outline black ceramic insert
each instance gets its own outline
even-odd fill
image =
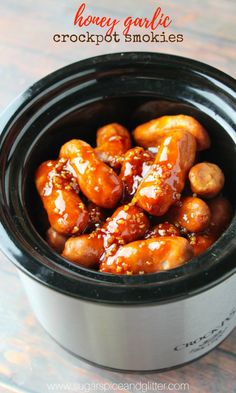
[[[109,122],[119,122],[132,130],[136,125],[162,115],[184,113],[195,117],[208,129],[212,142],[211,152],[203,152],[201,158],[217,163],[223,168],[226,178],[225,192],[233,204],[236,199],[236,136],[235,132],[236,82],[230,77],[207,65],[184,58],[168,55],[141,52],[139,53],[124,53],[101,56],[76,63],[56,71],[35,84],[20,97],[6,110],[1,119],[0,156],[0,184],[1,248],[18,267],[35,279],[56,290],[86,299],[102,302],[136,304],[174,300],[188,296],[207,289],[230,276],[235,272],[236,245],[234,239],[236,232],[236,219],[234,218],[230,226],[216,243],[205,253],[182,267],[161,273],[141,276],[118,276],[100,273],[74,265],[57,255],[43,239],[48,223],[34,185],[34,174],[38,165],[45,160],[57,158],[61,144],[73,138],[83,139],[94,145],[97,128]]]

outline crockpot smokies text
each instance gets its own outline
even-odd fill
[[[48,244],[68,260],[78,265],[98,270],[105,273],[133,275],[159,272],[181,266],[210,247],[221,235],[230,223],[232,216],[232,208],[229,201],[222,195],[225,180],[223,171],[214,163],[201,160],[201,151],[211,150],[211,142],[207,131],[193,116],[181,115],[163,116],[140,125],[133,132],[133,136],[123,125],[116,123],[108,124],[98,129],[96,147],[92,147],[85,141],[78,139],[70,140],[61,147],[57,160],[42,163],[37,170],[35,176],[36,186],[48,216],[49,226],[46,236]]]

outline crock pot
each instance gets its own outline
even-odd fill
[[[74,265],[56,254],[45,242],[44,237],[47,222],[34,186],[34,173],[38,165],[46,159],[56,159],[61,144],[73,138],[80,138],[94,144],[96,128],[110,122],[118,122],[125,125],[131,130],[138,124],[164,114],[187,114],[195,117],[208,129],[212,142],[212,148],[206,157],[222,166],[226,179],[226,194],[235,207],[236,193],[236,136],[235,132],[236,84],[231,77],[207,65],[189,59],[163,54],[134,52],[111,54],[92,58],[72,64],[47,76],[35,84],[13,102],[1,116],[0,159],[0,182],[1,250],[16,266],[36,316],[48,333],[62,346],[73,353],[89,361],[108,368],[134,371],[161,370],[185,364],[205,354],[225,339],[236,325],[236,220],[234,216],[231,224],[216,243],[206,252],[185,265],[165,272],[140,276],[125,276],[105,274]]]

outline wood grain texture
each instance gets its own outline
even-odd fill
[[[54,33],[80,33],[72,24],[74,14],[80,2],[59,0],[43,0],[36,2],[32,0],[8,0],[0,3],[0,48],[1,52],[0,73],[0,110],[4,108],[13,98],[37,80],[58,68],[75,61],[95,55],[111,52],[138,50],[171,53],[190,57],[210,64],[235,77],[236,73],[236,4],[235,0],[225,0],[221,1],[207,0],[203,3],[198,0],[177,0],[170,2],[162,0],[158,2],[160,6],[174,17],[170,32],[175,34],[184,33],[184,40],[183,44],[138,44],[124,45],[124,43],[110,45],[106,44],[96,47],[90,44],[56,44],[51,40]],[[43,393],[49,391],[47,383],[64,383],[77,384],[114,382],[119,383],[157,382],[164,383],[189,383],[191,393],[204,392],[213,393],[236,392],[236,330],[231,334],[219,347],[201,359],[182,368],[164,373],[140,374],[125,374],[106,371],[92,366],[72,356],[59,347],[44,331],[34,317],[20,283],[15,268],[1,255],[0,272],[0,392],[9,393],[26,392]],[[88,0],[89,12],[98,15],[105,15],[122,18],[128,15],[139,16],[150,16],[154,10],[157,3],[149,0],[128,1],[124,0],[115,1],[101,0],[96,2]],[[112,390],[118,392],[125,390]],[[77,391],[83,391],[78,387]]]

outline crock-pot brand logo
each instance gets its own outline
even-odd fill
[[[228,328],[229,323],[235,315],[236,313],[236,308],[233,308],[227,317],[218,325],[206,333],[199,337],[188,342],[179,345],[174,348],[175,351],[177,351],[189,349],[191,353],[199,351],[204,349],[220,339],[224,334]]]
[[[78,34],[53,34],[53,41],[57,43],[63,43],[67,42],[78,43],[92,43],[96,45],[99,45],[103,43],[117,43],[121,42],[134,43],[168,43],[183,42],[183,34],[169,34],[168,31],[173,22],[173,17],[169,14],[161,7],[157,5],[155,7],[150,13],[150,15],[137,17],[127,16],[123,20],[105,15],[101,16],[94,15],[87,7],[86,3],[81,3],[73,16],[73,24],[76,29],[82,29],[86,30]],[[99,34],[94,34],[94,28],[98,29]],[[93,29],[93,33],[89,32],[90,27]]]

